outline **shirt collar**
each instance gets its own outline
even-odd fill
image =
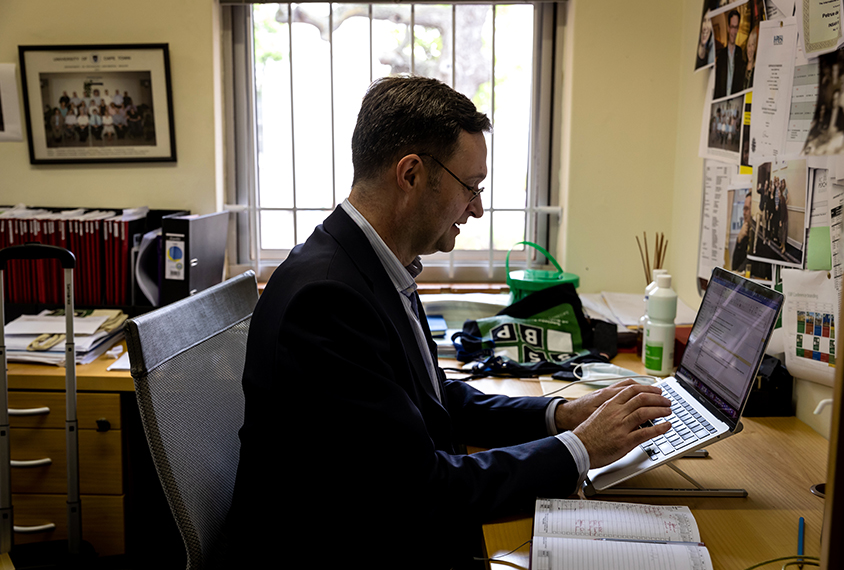
[[[408,266],[402,266],[402,264],[365,217],[347,199],[342,202],[340,206],[361,229],[378,257],[396,289],[406,295],[416,290],[415,279],[423,269],[421,258],[417,256]]]

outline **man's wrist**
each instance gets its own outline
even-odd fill
[[[587,451],[581,440],[577,436],[573,431],[567,431],[556,436],[558,440],[564,444],[570,453],[575,463],[578,473],[578,480],[574,491],[577,491],[582,485],[587,476],[590,464],[590,459]]]
[[[565,430],[560,429],[557,419],[558,410],[560,405],[568,401],[560,396],[552,399],[546,408],[545,418],[547,434],[552,436],[556,435]]]

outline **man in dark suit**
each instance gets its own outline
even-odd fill
[[[740,273],[744,273],[747,262],[747,254],[748,246],[752,229],[751,226],[751,207],[752,195],[749,190],[744,200],[742,225],[737,236],[732,258],[731,269]]]
[[[728,25],[728,41],[726,46],[717,51],[715,65],[716,70],[714,98],[718,99],[744,90],[746,70],[746,61],[742,49],[735,42],[740,25],[741,17],[738,11],[734,9],[729,12],[727,19]]]
[[[536,496],[567,496],[575,491],[589,467],[606,464],[667,429],[661,425],[637,429],[644,421],[669,414],[668,402],[656,388],[626,382],[574,401],[486,396],[463,382],[447,380],[436,362],[436,351],[413,280],[421,269],[420,255],[452,250],[461,225],[483,214],[479,185],[487,175],[485,132],[491,123],[467,98],[436,80],[417,77],[395,77],[376,81],[365,95],[352,141],[354,176],[351,194],[273,274],[252,316],[243,380],[246,404],[239,471],[226,533],[244,567],[334,567],[358,560],[368,568],[448,568],[465,563],[478,546],[480,523],[491,518],[531,511]],[[497,448],[471,455],[461,453],[462,444]]]

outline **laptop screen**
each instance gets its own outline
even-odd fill
[[[783,294],[716,267],[711,277],[694,324],[676,377],[689,383],[727,417],[735,421],[739,419],[753,384],[757,371],[783,302]]]

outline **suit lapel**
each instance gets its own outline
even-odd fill
[[[373,294],[381,305],[398,334],[410,363],[416,385],[422,389],[430,399],[440,405],[435,393],[414,333],[399,295],[382,264],[363,232],[340,206],[323,223],[324,230],[330,234],[347,253],[370,284]],[[430,344],[430,337],[420,304],[420,321]]]

